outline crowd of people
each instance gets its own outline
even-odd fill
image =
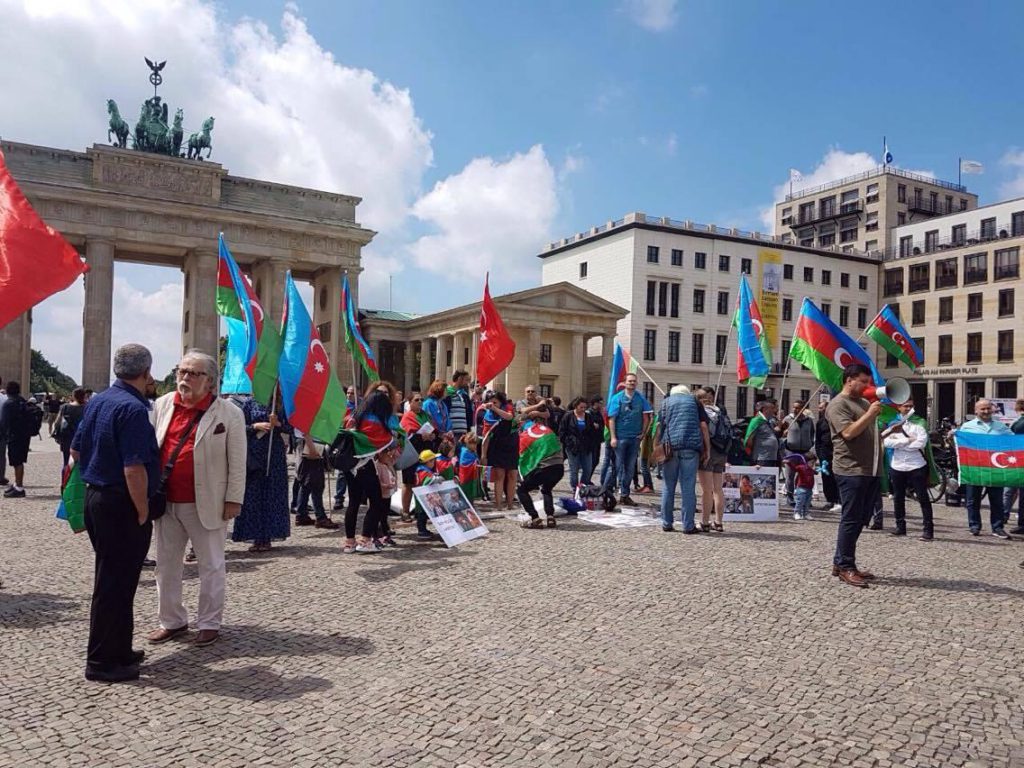
[[[57,408],[50,429],[66,458],[76,462],[85,485],[85,526],[97,557],[85,677],[92,680],[115,681],[137,679],[144,652],[132,649],[132,601],[154,538],[159,625],[147,637],[152,644],[164,643],[189,631],[189,615],[182,602],[183,562],[196,561],[199,574],[196,646],[212,644],[219,638],[225,599],[225,543],[228,537],[262,553],[290,535],[291,523],[338,530],[323,502],[330,474],[336,472],[333,511],[344,511],[342,553],[375,554],[395,545],[391,517],[415,523],[417,540],[438,541],[414,492],[417,487],[456,478],[471,501],[481,495],[502,512],[521,507],[523,528],[556,527],[555,489],[568,473],[569,493],[618,493],[611,505],[633,506],[632,493],[654,493],[652,468],[662,480],[660,511],[663,532],[674,532],[677,511],[684,534],[724,532],[724,476],[730,463],[779,468],[794,519],[810,519],[812,493],[819,475],[827,509],[841,513],[832,573],[848,584],[864,588],[873,577],[856,562],[856,542],[864,527],[880,527],[883,490],[887,485],[894,499],[895,535],[907,535],[906,494],[912,488],[922,510],[921,540],[933,540],[934,528],[927,490],[930,470],[928,434],[907,403],[893,422],[879,425],[880,404],[862,398],[871,372],[859,364],[846,367],[843,390],[818,406],[816,419],[800,401],[780,420],[774,401],[759,402],[741,447],[713,389],[673,386],[656,410],[637,388],[637,377],[630,373],[606,405],[601,397],[574,398],[564,410],[558,397],[540,398],[536,385],[527,386],[521,399],[472,385],[466,371],[405,394],[386,381],[373,382],[360,398],[351,386],[344,427],[330,446],[300,433],[278,408],[267,407],[245,394],[217,393],[217,360],[197,350],[186,353],[175,369],[176,390],[157,398],[148,349],[129,343],[114,354],[115,384],[91,398],[81,389]],[[21,496],[30,409],[13,381],[0,408],[0,434]],[[981,533],[981,496],[989,496],[992,534],[1002,539],[1024,531],[1024,512],[1018,504],[1018,528],[1005,530],[1017,489],[966,488],[970,533]],[[1018,420],[1009,428],[993,418],[990,401],[980,400],[965,432],[1024,432],[1024,400],[1017,401]],[[288,452],[298,455],[290,494]],[[535,506],[533,492],[540,491],[544,517]],[[698,485],[701,490],[700,521],[696,520]]]

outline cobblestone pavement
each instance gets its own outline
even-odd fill
[[[830,576],[836,517],[801,523],[727,524],[727,533],[692,537],[651,528],[616,530],[567,519],[554,530],[522,530],[510,519],[491,522],[492,535],[454,550],[414,543],[403,528],[402,548],[377,556],[343,556],[340,534],[302,527],[269,555],[254,555],[229,542],[227,623],[220,643],[200,650],[183,641],[149,648],[142,681],[126,685],[89,684],[82,678],[91,580],[90,542],[54,519],[58,455],[43,447],[30,455],[27,500],[0,499],[3,589],[0,593],[0,766],[664,766],[1024,766],[1021,654],[1024,543],[968,536],[962,509],[938,507],[938,540],[930,544],[866,531],[859,560],[880,577],[876,587],[858,591]],[[136,602],[137,647],[156,621],[153,572],[145,572]],[[196,606],[196,567],[186,566],[186,605]]]

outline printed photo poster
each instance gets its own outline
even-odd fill
[[[412,489],[416,498],[449,548],[486,535],[489,531],[459,486],[453,479],[441,483],[418,487]]]
[[[778,468],[769,467],[737,466],[727,465],[723,483],[725,500],[724,520],[738,522],[773,521],[778,520],[778,500],[777,496]]]
[[[993,417],[1007,426],[1011,426],[1017,418],[1015,409],[1016,399],[1010,399],[990,398],[994,409]]]

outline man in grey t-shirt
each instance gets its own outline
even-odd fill
[[[871,371],[867,366],[855,362],[843,369],[843,387],[840,393],[829,402],[825,414],[830,429],[834,451],[832,467],[840,494],[842,510],[833,565],[833,574],[849,585],[866,588],[873,575],[869,572],[858,570],[856,563],[856,546],[861,530],[871,517],[879,494],[882,469],[882,447],[878,430],[877,419],[882,407],[880,402],[863,400],[864,390],[873,383]]]

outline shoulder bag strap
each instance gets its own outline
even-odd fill
[[[169,457],[163,469],[161,481],[165,483],[171,473],[180,453],[199,421],[205,413],[205,411],[198,411],[193,417],[179,441]]]

